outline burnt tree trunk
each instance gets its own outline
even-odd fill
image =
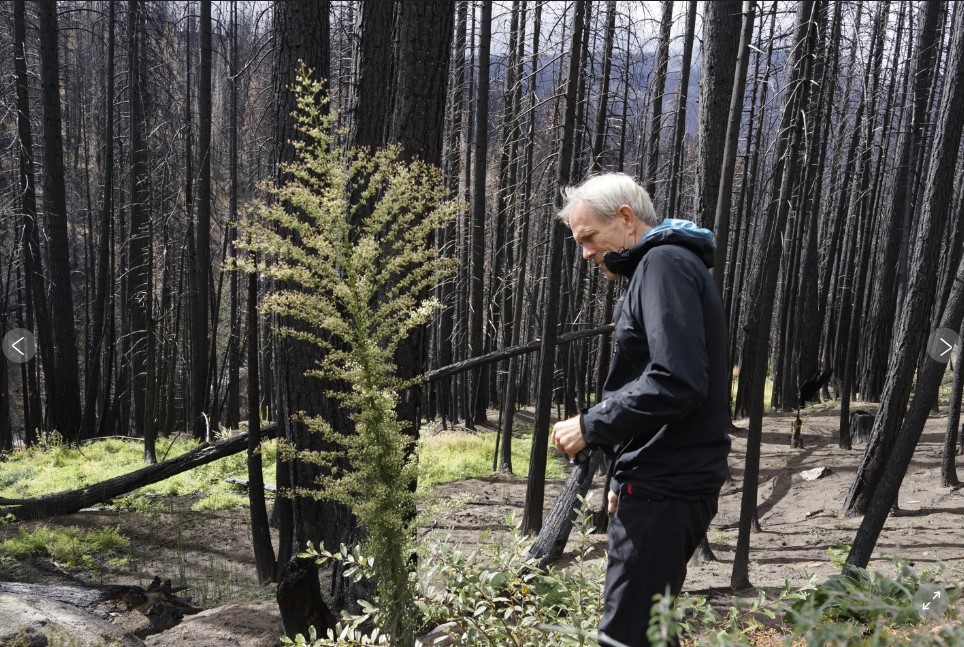
[[[335,628],[336,618],[323,599],[319,583],[318,567],[314,558],[294,557],[285,565],[279,577],[276,596],[286,636],[309,635],[309,628],[314,627],[318,636],[324,636],[328,629]]]
[[[808,220],[800,265],[798,281],[800,286],[796,311],[802,313],[817,313],[817,315],[799,317],[794,338],[793,355],[796,362],[797,384],[791,385],[799,390],[799,382],[818,372],[822,316],[820,312],[819,284],[818,234],[822,204],[824,170],[829,141],[832,112],[837,84],[833,82],[820,83],[820,100],[816,107],[817,112],[814,123],[814,133],[807,157],[808,162],[801,206],[802,217]],[[817,64],[820,69],[818,78],[837,79],[839,60],[839,47],[833,47],[830,53],[832,59],[827,73],[825,56],[818,59]],[[828,42],[838,43],[840,39],[842,3],[836,3]]]
[[[538,560],[538,567],[543,568],[560,557],[564,551],[576,517],[580,510],[578,502],[580,497],[585,497],[592,483],[593,477],[603,461],[602,451],[597,450],[584,450],[577,458],[577,463],[569,474],[566,481],[534,543],[529,550],[529,557]],[[607,495],[605,490],[603,494],[604,500]]]
[[[240,420],[241,320],[239,273],[233,262],[237,252],[235,245],[238,233],[237,226],[229,224],[226,240],[227,248],[226,269],[229,273],[229,337],[227,353],[228,369],[225,404],[225,424],[230,428],[238,428]],[[229,69],[230,94],[229,117],[229,223],[236,223],[238,219],[239,169],[238,150],[238,45],[237,2],[231,4],[230,42],[231,46]]]
[[[112,0],[108,5],[108,23],[107,56],[105,77],[106,85],[104,107],[105,113],[103,139],[104,144],[103,161],[104,177],[100,227],[97,254],[96,287],[92,307],[92,323],[91,346],[87,352],[89,372],[85,377],[85,396],[83,429],[97,429],[97,401],[98,391],[101,387],[101,367],[105,360],[104,345],[109,279],[109,253],[110,237],[113,217],[114,113],[114,89],[115,13],[116,3]]]
[[[191,318],[193,333],[192,399],[193,409],[190,422],[195,438],[202,439],[208,437],[211,414],[210,409],[210,315],[212,271],[211,250],[211,142],[212,96],[211,76],[212,56],[211,0],[200,0],[199,38],[198,115],[198,146],[197,205],[195,211],[197,218],[194,234],[195,283],[192,287],[192,314]]]
[[[885,467],[869,501],[862,521],[843,569],[846,574],[852,566],[866,568],[887,518],[897,501],[898,493],[938,391],[947,366],[928,357],[924,362],[916,383],[914,395],[900,424],[899,432],[886,461]],[[937,142],[946,142],[947,113],[951,106],[957,107],[955,121],[960,122],[960,101],[962,84],[958,77],[962,62],[964,27],[964,13],[959,13],[955,22],[954,46],[948,61],[948,79],[950,84],[941,112],[937,135]],[[939,327],[959,330],[964,319],[964,264],[959,264],[950,295]],[[937,193],[934,182],[941,174],[935,171],[928,175],[925,209],[932,208]],[[914,313],[908,308],[901,322],[912,317]]]
[[[550,212],[548,226],[548,277],[543,308],[541,347],[538,369],[538,387],[533,436],[523,520],[523,533],[536,534],[542,527],[545,479],[552,398],[554,366],[556,354],[563,243],[562,225]],[[573,135],[575,124],[576,96],[580,66],[581,41],[587,1],[576,0],[565,97],[565,107],[561,145],[557,169],[558,186],[567,186],[571,180],[571,170]],[[561,192],[555,192],[555,206],[561,207]]]
[[[37,222],[37,208],[29,90],[26,62],[26,9],[24,0],[16,0],[14,7],[15,50],[14,63],[16,78],[18,139],[21,203],[19,224],[23,231],[23,251],[27,316],[26,321],[29,329],[32,320],[38,333],[38,349],[44,374],[46,374],[47,404],[54,419],[59,419],[55,411],[58,401],[56,394],[54,352],[53,337],[44,280]],[[25,415],[25,439],[28,445],[32,444],[37,428],[41,426],[43,418],[40,403],[37,373],[32,372],[28,382],[37,387],[30,390],[33,397],[26,402],[32,407],[30,421]],[[26,371],[31,371],[33,365],[28,363]]]
[[[698,129],[699,135],[696,154],[696,176],[694,220],[701,226],[709,226],[716,222],[717,205],[729,124],[734,115],[731,109],[731,99],[735,88],[734,81],[742,39],[748,43],[752,32],[752,19],[741,28],[741,0],[722,0],[706,4],[703,20],[703,40],[701,54],[700,92]],[[736,119],[742,121],[742,99]],[[745,64],[749,51],[745,50],[743,67],[745,76]],[[743,90],[742,83],[737,90],[742,96]]]
[[[72,441],[83,440],[83,434],[90,431],[82,428],[78,355],[75,326],[71,275],[62,127],[58,17],[56,2],[41,2],[39,6],[39,27],[44,141],[44,209],[47,223],[49,276],[51,284],[49,296],[54,352],[54,373],[46,373],[46,379],[55,385],[55,390],[49,393],[57,403],[53,411],[53,428]]]
[[[615,0],[608,0],[607,5],[607,16],[602,67],[603,74],[593,140],[591,169],[595,174],[603,170],[602,158],[607,128],[609,103],[612,57],[615,35],[615,22],[617,9]]]
[[[514,314],[514,286],[507,275],[522,276],[525,271],[509,269],[517,266],[515,259],[525,253],[519,246],[515,235],[519,145],[521,137],[522,76],[525,42],[526,6],[517,1],[513,3],[510,44],[511,58],[508,64],[504,94],[505,109],[502,130],[503,140],[501,153],[497,204],[498,236],[496,243],[497,260],[493,267],[493,284],[497,284],[495,303],[498,307],[497,320],[502,331],[501,338],[496,337],[502,346],[518,344],[516,329],[518,324]],[[507,425],[506,404],[510,399],[507,390],[515,387],[507,381],[516,377],[507,375],[497,392],[502,393],[499,430],[496,437],[496,450],[493,456],[493,469],[512,474],[512,425],[510,420]],[[498,372],[492,371],[493,378]],[[515,406],[514,396],[511,407]]]
[[[534,147],[534,136],[537,125],[535,107],[537,99],[535,71],[530,79],[528,103],[529,121],[524,153],[523,169],[525,180],[522,192],[521,203],[522,223],[518,243],[518,265],[519,269],[513,289],[513,321],[510,340],[510,347],[516,347],[524,334],[523,325],[525,312],[523,307],[525,295],[530,231],[530,222],[529,211],[531,194]],[[513,356],[508,363],[502,407],[502,434],[504,438],[512,432],[516,405],[519,399],[519,386],[520,360]],[[532,69],[536,71],[539,52],[539,40],[541,32],[541,22],[542,4],[537,4],[534,10],[534,17],[532,43]]]
[[[403,160],[420,160],[434,167],[440,167],[442,162],[443,130],[454,22],[454,5],[446,0],[432,0],[415,3],[404,3],[399,6],[397,75],[389,140],[401,147]],[[427,326],[421,326],[399,345],[393,357],[399,379],[408,380],[420,375],[425,371]],[[419,388],[410,388],[399,395],[396,412],[403,424],[405,433],[418,440],[420,417]]]
[[[697,6],[696,0],[690,0],[688,9],[681,67],[680,85],[678,89],[674,128],[675,132],[671,150],[670,186],[666,204],[663,211],[667,216],[678,217],[680,209],[680,198],[683,170],[683,156],[690,71],[694,41]]]
[[[935,275],[939,258],[933,252],[948,218],[954,190],[954,174],[964,122],[964,82],[956,76],[961,69],[964,55],[964,12],[959,12],[955,17],[954,41],[945,79],[945,92],[940,108],[932,150],[933,156],[924,187],[922,211],[917,227],[911,258],[911,270],[902,310],[895,331],[899,343],[890,364],[873,432],[845,502],[844,511],[849,517],[864,513],[881,477],[899,432],[925,338],[925,324],[935,296]]]
[[[655,76],[651,99],[651,113],[649,137],[647,141],[648,154],[646,160],[645,187],[655,204],[656,196],[656,179],[659,163],[659,155],[660,137],[662,126],[662,111],[668,63],[670,38],[672,22],[673,0],[663,0],[659,39],[657,50]]]
[[[715,210],[712,217],[707,216],[704,222],[708,223],[713,220],[716,238],[716,256],[713,269],[714,278],[722,296],[724,289],[724,279],[729,258],[730,222],[732,195],[740,130],[743,119],[743,110],[745,89],[756,9],[756,0],[745,0],[743,8],[743,17],[739,43],[736,54],[737,58],[730,96],[721,164],[719,185],[715,200]]]
[[[897,306],[896,278],[901,237],[900,229],[912,207],[911,191],[916,160],[925,143],[925,135],[930,116],[929,92],[933,81],[935,59],[939,57],[938,24],[943,4],[936,0],[924,3],[914,67],[912,74],[914,99],[909,128],[902,138],[897,157],[897,170],[892,197],[888,205],[882,210],[880,228],[884,237],[879,251],[880,267],[871,288],[871,299],[867,335],[874,343],[868,344],[861,381],[861,391],[865,399],[875,401],[881,397],[891,351],[894,328],[894,314]]]
[[[155,435],[146,433],[146,384],[148,339],[150,324],[148,320],[148,300],[152,298],[148,277],[151,231],[147,210],[149,197],[146,134],[144,55],[141,49],[143,27],[142,6],[138,0],[130,0],[128,8],[128,63],[131,131],[130,138],[130,218],[127,284],[129,328],[126,363],[133,377],[130,385],[134,407],[134,432],[144,436],[144,460],[148,463],[156,463]]]
[[[362,2],[356,16],[355,30],[357,42],[352,54],[352,76],[353,90],[351,94],[349,109],[350,123],[348,135],[349,146],[377,147],[386,144],[388,135],[389,112],[385,107],[390,104],[392,94],[394,65],[391,46],[394,26],[394,3],[367,0]]]
[[[748,575],[750,529],[756,515],[760,452],[764,406],[764,389],[767,371],[768,345],[772,323],[772,314],[778,270],[782,253],[782,243],[791,191],[795,184],[806,120],[803,113],[808,101],[813,68],[811,58],[816,38],[814,2],[805,0],[798,5],[789,87],[778,137],[771,196],[763,236],[765,257],[754,267],[756,276],[748,284],[760,286],[750,305],[754,312],[743,349],[742,371],[752,370],[749,394],[749,424],[739,530],[731,581],[733,589],[743,589],[750,586]]]
[[[487,165],[489,105],[490,50],[491,38],[492,8],[489,3],[482,3],[480,26],[477,93],[475,121],[475,144],[473,150],[473,161],[471,219],[472,224],[471,241],[471,271],[470,356],[480,356],[483,352],[483,345],[485,314],[484,301],[485,219],[485,190]],[[476,422],[485,420],[485,406],[481,393],[484,389],[485,375],[481,368],[472,373],[470,390],[471,396],[468,412],[471,417],[470,428],[474,428]]]
[[[856,354],[861,316],[862,293],[869,242],[871,223],[866,216],[867,210],[867,191],[870,184],[870,162],[876,127],[876,111],[864,109],[864,123],[859,125],[862,131],[863,148],[848,212],[848,225],[851,242],[850,260],[842,266],[846,292],[841,300],[840,323],[839,329],[843,332],[838,337],[843,348],[841,355],[842,362],[836,363],[841,380],[840,447],[850,450],[849,414],[851,393],[855,375]],[[888,4],[879,5],[874,27],[871,54],[868,59],[868,64],[864,83],[869,92],[864,97],[863,102],[871,102],[876,96],[883,56],[883,39],[887,21]]]
[[[290,88],[294,83],[300,62],[314,73],[314,77],[327,84],[329,76],[329,1],[303,4],[280,2],[274,4],[275,66],[275,158],[280,164],[293,161],[295,153],[291,140],[296,137],[292,115],[294,98]],[[321,361],[323,354],[317,347],[303,340],[276,337],[272,352],[274,360],[275,415],[279,425],[279,435],[298,450],[323,451],[330,449],[320,436],[309,431],[306,425],[295,418],[300,411],[309,416],[321,416],[336,430],[344,432],[350,429],[348,417],[326,393],[326,386],[321,380],[304,375]],[[287,564],[291,553],[303,549],[307,542],[322,542],[326,548],[336,551],[349,517],[345,509],[307,496],[279,497],[277,501],[279,520],[279,564]],[[315,489],[320,467],[296,460],[282,460],[279,452],[278,487]],[[279,168],[276,181],[280,183],[286,180]],[[283,325],[299,326],[298,322],[277,322]]]

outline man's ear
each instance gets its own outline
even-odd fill
[[[625,204],[618,207],[617,212],[617,218],[621,224],[628,228],[635,228],[637,219],[635,214],[631,207]]]

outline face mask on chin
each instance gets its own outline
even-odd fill
[[[623,249],[619,251],[613,251],[605,253],[603,257],[606,268],[612,273],[616,275],[627,276],[631,276],[632,261],[629,256],[628,250]]]

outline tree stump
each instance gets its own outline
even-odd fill
[[[866,411],[858,410],[851,413],[850,421],[851,431],[851,437],[857,441],[866,443],[870,437],[875,419],[875,415]]]
[[[603,458],[602,452],[597,449],[585,450],[577,459],[576,466],[570,473],[546,520],[536,541],[529,550],[529,557],[537,559],[539,568],[543,568],[562,555],[572,529],[574,521],[579,510],[578,498],[586,496],[594,476]]]
[[[322,598],[317,565],[314,559],[294,557],[286,565],[279,579],[276,596],[286,636],[293,638],[297,634],[308,636],[309,627],[314,626],[318,636],[324,636],[328,628],[334,628],[336,619]]]

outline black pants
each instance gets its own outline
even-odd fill
[[[718,494],[701,500],[660,499],[635,492],[631,495],[624,484],[620,493],[617,510],[609,525],[609,548],[607,572],[605,583],[605,604],[599,632],[629,647],[649,647],[650,643],[646,636],[654,595],[669,591],[674,597],[680,593],[687,571],[687,564],[706,532],[710,522],[717,512]]]

